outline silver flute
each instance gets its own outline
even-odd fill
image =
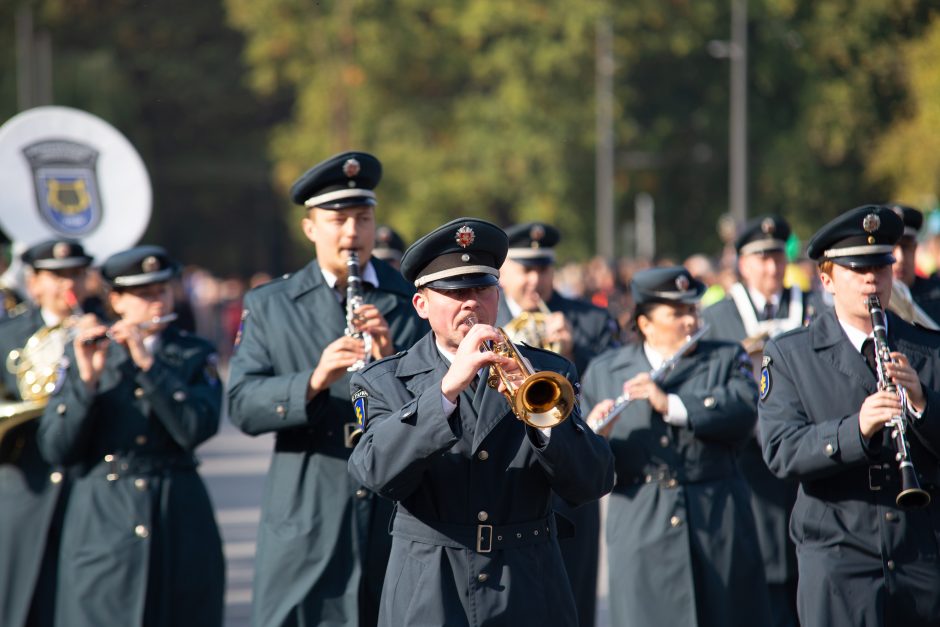
[[[179,314],[174,313],[170,313],[165,315],[151,318],[151,319],[135,325],[139,331],[146,331],[160,325],[166,324],[176,320]],[[87,338],[82,341],[82,345],[89,345],[98,343],[107,339],[113,339],[110,326],[108,330],[101,334],[93,337]]]
[[[709,325],[705,324],[695,333],[687,338],[684,344],[670,357],[664,361],[661,365],[650,372],[650,377],[655,384],[661,384],[665,378],[678,364],[681,358],[687,354],[708,331]],[[602,420],[594,428],[594,432],[600,432],[610,424],[625,410],[632,400],[626,392],[616,398],[612,407]]]
[[[356,371],[362,368],[371,361],[372,339],[371,334],[358,330],[354,323],[356,319],[355,311],[364,304],[363,293],[363,285],[360,273],[359,258],[358,251],[349,251],[347,261],[346,313],[346,327],[344,335],[363,341],[365,354],[364,359],[359,359],[346,369],[350,372]]]

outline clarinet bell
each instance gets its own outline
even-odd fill
[[[926,507],[931,502],[931,496],[926,490],[922,489],[917,478],[915,470],[913,466],[910,462],[900,464],[901,484],[901,489],[896,498],[896,502],[898,506],[904,509],[917,509]]]

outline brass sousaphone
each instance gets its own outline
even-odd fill
[[[14,252],[46,239],[63,238],[81,240],[85,249],[99,260],[136,244],[146,229],[150,219],[152,195],[150,181],[145,165],[132,144],[115,128],[103,120],[86,112],[66,107],[50,106],[31,109],[14,116],[0,127],[0,187],[5,191],[0,197],[0,228],[14,244]],[[73,336],[70,321],[53,328],[44,327],[35,333],[22,348],[0,356],[0,367],[7,366],[17,377],[17,391],[22,400],[0,403],[0,442],[14,428],[40,415],[55,387],[65,348]],[[17,258],[9,271],[12,276],[18,274],[20,267]]]

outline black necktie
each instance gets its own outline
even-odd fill
[[[774,309],[773,304],[769,301],[767,301],[763,309],[762,316],[761,320],[772,320],[774,316]]]
[[[864,356],[869,367],[873,373],[877,374],[877,366],[875,356],[874,342],[872,338],[868,338],[863,342],[861,353]]]

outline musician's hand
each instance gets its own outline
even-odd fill
[[[480,346],[485,341],[499,341],[501,337],[493,326],[482,324],[474,324],[460,343],[452,364],[443,378],[441,385],[441,390],[445,397],[452,403],[456,403],[459,395],[478,375],[479,371],[483,368],[495,364],[509,371],[518,368],[512,359],[494,353],[490,351],[480,352]]]
[[[108,330],[107,326],[101,324],[99,320],[92,314],[86,314],[76,324],[76,331],[73,346],[77,368],[81,379],[91,391],[96,386],[104,367],[107,347],[109,342],[105,334]],[[86,344],[85,340],[101,337],[105,336],[102,340]]]
[[[859,413],[859,425],[861,434],[867,440],[880,431],[888,421],[899,414],[901,410],[901,403],[896,393],[887,391],[879,391],[865,399]]]
[[[311,400],[318,393],[326,389],[346,374],[348,368],[357,361],[365,357],[363,341],[347,336],[342,336],[327,346],[323,351],[319,361],[311,377],[307,391],[307,401]]]
[[[906,391],[909,403],[914,411],[921,412],[924,410],[926,403],[926,397],[917,373],[910,364],[909,359],[903,354],[899,352],[890,353],[894,363],[886,364],[886,372],[895,384],[902,386]]]
[[[615,404],[612,399],[605,399],[596,404],[586,418],[586,422],[589,427],[597,433],[605,438],[609,438],[615,424],[622,413],[612,419],[610,423],[606,425],[600,431],[598,428]]]
[[[355,310],[353,323],[358,331],[369,333],[372,337],[372,358],[379,359],[392,355],[394,351],[394,345],[391,338],[389,325],[376,306],[372,304],[364,304]]]
[[[558,344],[559,348],[558,353],[569,359],[573,359],[573,341],[572,330],[570,325],[562,312],[553,312],[547,317],[545,326],[546,338],[549,342]]]
[[[125,320],[120,320],[112,326],[109,333],[114,341],[126,347],[133,361],[141,370],[146,372],[152,367],[154,359],[152,354],[143,342],[144,336],[140,329],[139,325]]]
[[[661,414],[666,414],[668,411],[668,397],[664,391],[652,380],[649,373],[640,373],[625,383],[624,388],[624,392],[628,394],[630,398],[635,400],[644,399],[648,400],[654,410]]]

